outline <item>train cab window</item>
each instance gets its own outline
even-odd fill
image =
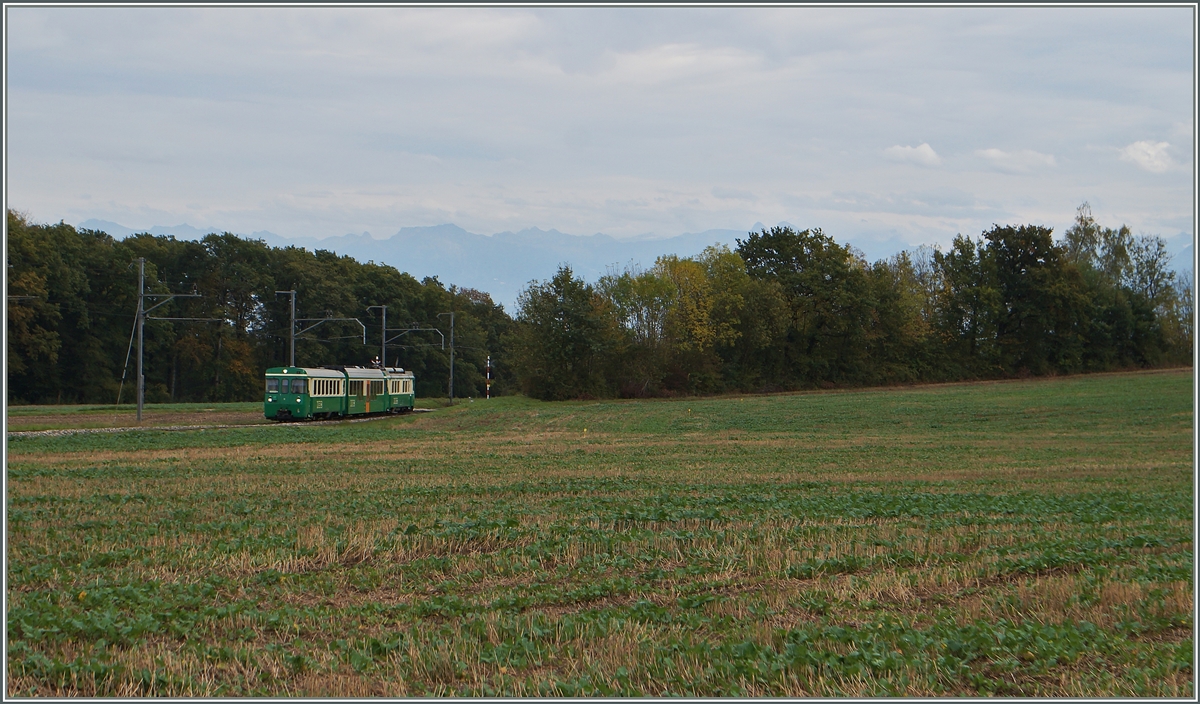
[[[266,391],[269,393],[275,393],[279,392],[280,386],[278,378],[267,378],[266,381]]]
[[[306,393],[307,379],[291,379],[291,393],[298,394],[302,394]]]

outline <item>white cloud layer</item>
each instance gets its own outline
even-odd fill
[[[1152,173],[1163,173],[1172,167],[1173,163],[1168,150],[1170,144],[1166,142],[1137,141],[1121,149],[1120,153],[1121,159],[1134,163],[1143,169]]]
[[[995,148],[990,148],[976,151],[978,155],[982,157],[995,168],[1002,171],[1013,173],[1028,173],[1037,170],[1056,166],[1054,155],[1040,153],[1030,149],[1008,152]]]
[[[580,234],[664,235],[787,221],[845,239],[946,243],[957,233],[976,234],[994,223],[1034,222],[1064,229],[1082,200],[1140,231],[1174,233],[1191,222],[1193,195],[1189,169],[1169,167],[1193,151],[1192,7],[1016,7],[546,8],[7,6],[6,203],[42,221],[105,219],[137,228],[178,224],[311,238],[367,231],[384,238],[403,227],[453,222],[475,233],[536,227]]]
[[[935,166],[940,164],[942,160],[927,142],[915,147],[897,145],[884,149],[884,155],[895,161],[916,163],[925,166]]]

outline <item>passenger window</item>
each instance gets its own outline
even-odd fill
[[[275,378],[268,378],[266,381],[266,391],[269,393],[275,393],[279,391],[279,379]]]
[[[302,394],[306,393],[306,379],[293,379],[291,383],[292,393],[297,394]]]

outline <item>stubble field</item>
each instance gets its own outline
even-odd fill
[[[1192,374],[1190,370],[790,395],[547,404],[511,397],[359,423],[258,424],[256,405],[153,407],[146,424],[208,428],[9,435],[7,471],[7,695],[309,696],[516,695],[854,695],[1194,696]],[[10,409],[10,431],[126,425],[128,417],[98,418],[112,409]]]

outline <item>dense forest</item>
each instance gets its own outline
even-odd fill
[[[102,232],[79,230],[67,224],[41,225],[8,211],[8,403],[114,403],[118,396],[134,329],[138,282],[137,258],[144,258],[148,293],[200,293],[200,297],[176,298],[149,314],[154,318],[200,318],[195,321],[149,319],[143,334],[147,402],[251,400],[261,398],[263,369],[288,363],[291,299],[275,291],[296,290],[296,309],[298,331],[325,317],[358,319],[366,328],[366,345],[359,322],[324,322],[296,339],[297,365],[368,364],[380,354],[381,311],[366,308],[386,304],[389,334],[388,363],[415,370],[418,396],[448,395],[450,318],[438,314],[454,312],[454,380],[456,397],[483,395],[486,356],[492,354],[497,393],[512,387],[500,340],[514,326],[510,317],[483,292],[445,286],[434,277],[419,281],[393,267],[361,262],[326,251],[271,247],[227,233],[192,241],[143,234],[117,240]],[[122,400],[134,398],[135,357],[129,360]],[[429,330],[400,334],[404,328],[441,328],[445,338]],[[163,299],[147,299],[147,307]]]
[[[193,241],[139,234],[119,241],[101,232],[33,223],[17,212],[8,211],[8,403],[114,403],[122,386],[137,302],[137,258],[145,258],[147,292],[201,294],[172,300],[152,313],[144,334],[148,402],[250,400],[260,398],[262,370],[287,362],[290,299],[276,291],[297,290],[298,330],[321,318],[357,318],[368,328],[366,345],[358,322],[327,321],[296,339],[297,365],[366,364],[378,354],[382,324],[376,306],[388,306],[389,362],[415,371],[419,396],[447,396],[450,357],[436,328],[449,337],[449,312],[455,312],[454,396],[483,395],[485,358],[493,357],[494,393],[520,392],[542,399],[657,396],[1011,377],[1191,364],[1193,338],[1192,277],[1176,277],[1161,239],[1098,225],[1085,203],[1059,242],[1045,226],[995,226],[977,238],[958,236],[947,251],[925,247],[873,263],[819,231],[778,227],[750,234],[733,249],[715,245],[694,258],[661,257],[648,269],[613,270],[593,284],[580,279],[565,265],[548,281],[532,282],[521,295],[513,318],[483,292],[417,279],[390,266],[291,247],[274,248],[227,233]],[[132,360],[122,398],[132,398]]]

